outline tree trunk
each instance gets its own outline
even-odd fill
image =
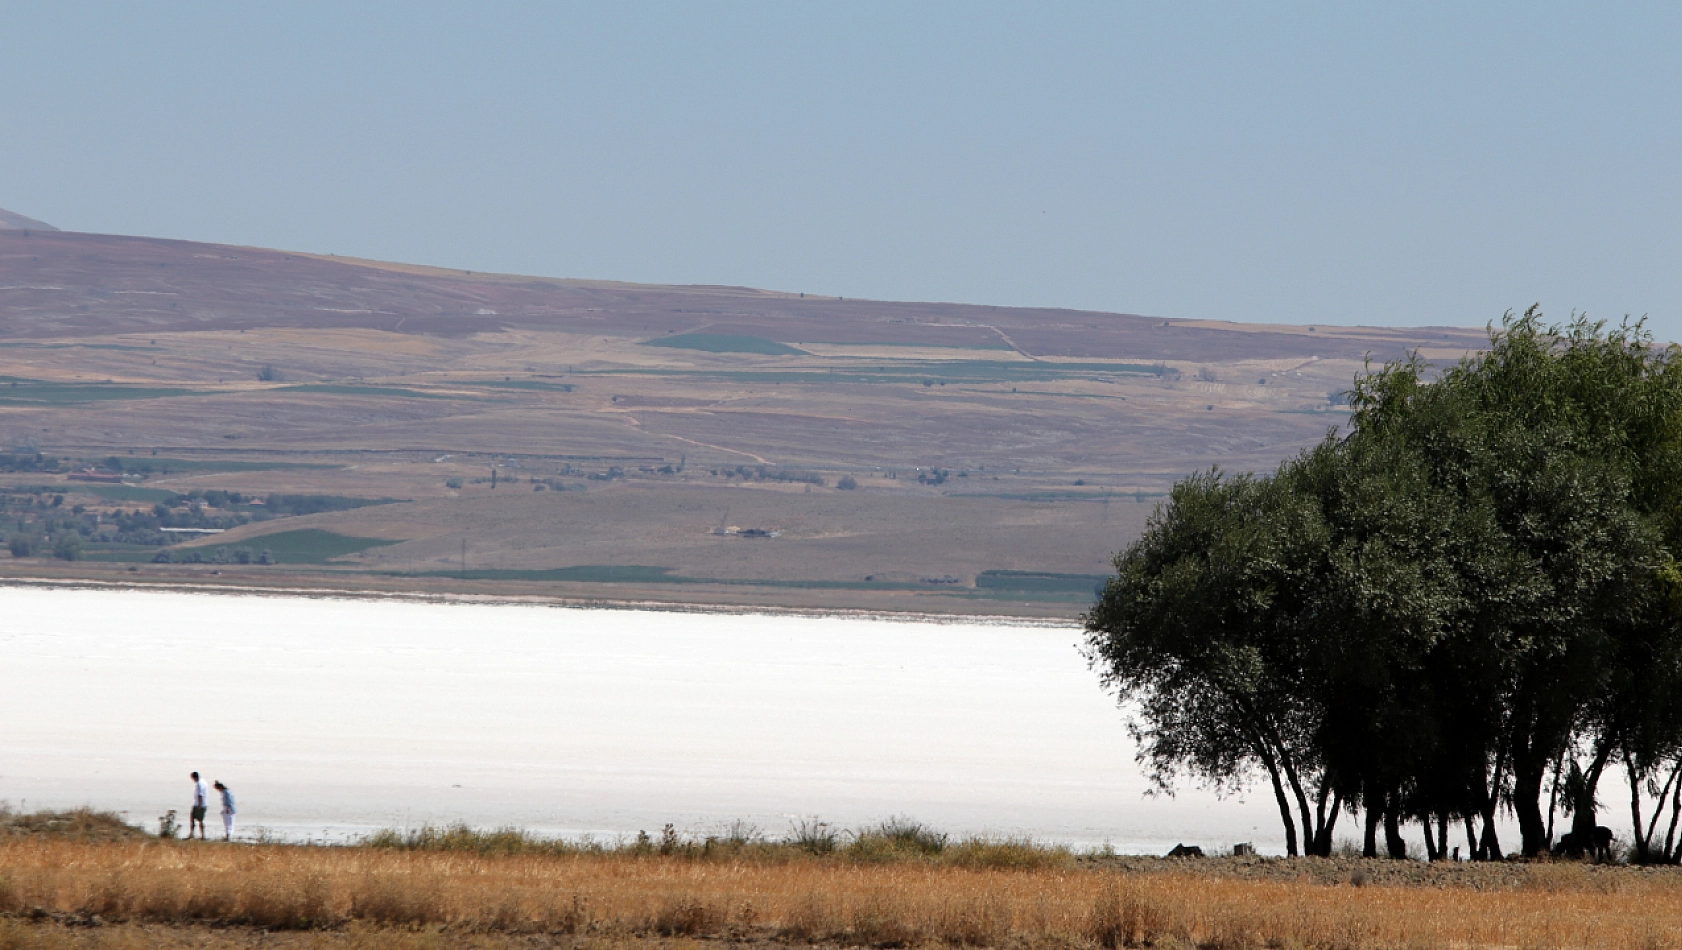
[[[1573,832],[1579,845],[1594,841],[1594,831],[1598,823],[1597,811],[1595,802],[1598,785],[1612,751],[1613,741],[1609,738],[1603,738],[1597,744],[1596,752],[1589,769],[1585,772],[1580,794],[1574,805],[1573,822]]]
[[[1480,816],[1482,820],[1482,833],[1474,853],[1475,859],[1500,861],[1504,857],[1495,828],[1495,815],[1506,757],[1505,749],[1498,749],[1492,777],[1486,776],[1487,781],[1480,782]]]
[[[1446,813],[1440,813],[1438,816],[1438,827],[1439,857],[1445,860],[1449,857],[1448,833],[1448,817]]]
[[[1632,823],[1632,835],[1634,839],[1636,862],[1643,865],[1648,863],[1648,836],[1644,831],[1640,807],[1642,780],[1633,758],[1627,750],[1622,754],[1630,790]],[[1662,802],[1663,793],[1659,798]]]
[[[1321,828],[1317,831],[1315,855],[1323,857],[1330,857],[1332,853],[1334,829],[1340,816],[1343,798],[1340,792],[1334,796],[1329,815]]]
[[[1386,796],[1384,827],[1388,856],[1392,859],[1402,859],[1406,857],[1406,843],[1400,833],[1400,822],[1399,793],[1393,792]]]
[[[1328,797],[1330,790],[1330,777],[1323,775],[1320,784],[1315,803],[1315,836],[1314,841],[1317,846],[1319,831],[1325,827],[1327,815],[1326,810]],[[1315,846],[1311,846],[1305,850],[1311,855],[1315,854]]]
[[[1384,811],[1382,802],[1373,803],[1369,794],[1365,810],[1365,830],[1363,850],[1363,858],[1377,858],[1376,834],[1378,826],[1383,817]]]
[[[1421,818],[1427,861],[1434,862],[1440,860],[1439,848],[1433,834],[1431,819],[1429,813],[1423,813]]]
[[[1546,837],[1550,848],[1554,839],[1555,823],[1563,764],[1564,755],[1563,750],[1554,763],[1550,795]]]
[[[1313,815],[1306,795],[1295,769],[1281,746],[1280,760],[1286,778],[1293,792],[1298,805],[1301,818],[1304,844],[1311,844],[1314,839]]]
[[[1295,823],[1292,816],[1289,799],[1281,781],[1277,766],[1270,757],[1266,757],[1263,762],[1269,773],[1284,827],[1288,856],[1298,856],[1298,841]]]
[[[1514,754],[1512,805],[1520,826],[1522,854],[1527,857],[1534,857],[1547,850],[1546,827],[1540,808],[1540,795],[1548,760],[1533,754]]]
[[[1229,697],[1243,713],[1252,750],[1258,756],[1269,773],[1286,834],[1287,856],[1299,856],[1297,829],[1291,814],[1290,801],[1280,777],[1282,769],[1296,788],[1295,776],[1290,770],[1289,751],[1283,743],[1276,741],[1276,736],[1266,717],[1256,714],[1246,701],[1238,697]],[[1308,813],[1305,800],[1303,804],[1304,837],[1311,833],[1308,824]],[[1299,800],[1301,787],[1297,788]]]
[[[1501,861],[1505,859],[1505,854],[1499,842],[1494,822],[1494,816],[1496,809],[1496,803],[1492,801],[1486,804],[1486,809],[1483,819],[1483,828],[1478,848],[1480,859],[1491,861]]]
[[[1326,857],[1330,855],[1331,847],[1331,826],[1336,824],[1338,806],[1341,802],[1341,795],[1337,796],[1332,808],[1329,820],[1326,806],[1331,784],[1329,777],[1323,775],[1315,804],[1315,826],[1313,836],[1305,844],[1305,852],[1310,856]]]
[[[1652,847],[1658,824],[1666,810],[1666,801],[1670,794],[1673,783],[1677,780],[1679,772],[1682,772],[1682,768],[1671,771],[1666,782],[1657,794],[1653,811],[1646,828],[1644,838],[1644,844],[1650,860],[1652,856]]]
[[[1682,853],[1682,844],[1677,844],[1677,848],[1674,852],[1672,848],[1678,824],[1678,819],[1682,817],[1682,781],[1678,781],[1673,787],[1672,796],[1672,812],[1665,841],[1665,861],[1672,863],[1676,863],[1678,855]],[[1682,770],[1682,763],[1677,767]]]

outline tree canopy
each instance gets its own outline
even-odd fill
[[[1673,701],[1682,671],[1682,359],[1674,348],[1657,346],[1639,322],[1612,327],[1582,318],[1553,327],[1534,309],[1491,330],[1490,348],[1438,372],[1415,355],[1356,379],[1350,426],[1263,477],[1213,471],[1180,481],[1140,538],[1114,559],[1117,572],[1086,617],[1088,657],[1128,710],[1141,761],[1163,790],[1184,778],[1227,791],[1261,777],[1275,791],[1289,853],[1329,854],[1338,816],[1356,808],[1365,814],[1365,851],[1375,855],[1381,826],[1388,854],[1405,854],[1401,825],[1420,822],[1429,856],[1447,855],[1451,826],[1473,856],[1500,857],[1496,812],[1507,808],[1517,819],[1525,855],[1551,847],[1557,811],[1571,813],[1574,847],[1593,837],[1598,783],[1606,768],[1622,764],[1634,788],[1631,807],[1638,858],[1675,860],[1682,795],[1682,715]],[[1668,795],[1670,822],[1662,844],[1655,837]],[[1643,793],[1659,802],[1642,825]]]

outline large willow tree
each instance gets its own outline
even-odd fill
[[[1141,759],[1164,790],[1185,778],[1227,791],[1262,778],[1275,793],[1290,853],[1328,854],[1340,813],[1364,810],[1367,853],[1376,853],[1380,826],[1389,854],[1402,854],[1401,824],[1421,822],[1429,855],[1446,854],[1462,828],[1471,854],[1500,856],[1494,821],[1501,807],[1517,816],[1526,855],[1549,847],[1556,802],[1571,814],[1581,842],[1596,825],[1595,790],[1607,766],[1621,762],[1637,786],[1631,812],[1640,827],[1641,790],[1668,774],[1674,817],[1682,810],[1682,716],[1671,699],[1682,682],[1682,479],[1682,361],[1634,324],[1612,329],[1579,318],[1564,328],[1547,326],[1534,309],[1492,333],[1490,350],[1436,374],[1418,358],[1393,363],[1356,381],[1351,427],[1264,477],[1208,473],[1180,482],[1137,541],[1114,560],[1117,572],[1086,619],[1089,658],[1129,712]]]

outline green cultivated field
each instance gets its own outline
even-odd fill
[[[754,336],[698,333],[688,333],[669,336],[647,341],[642,345],[697,350],[715,353],[740,353],[764,355],[807,355],[804,351],[772,340]]]
[[[335,384],[302,384],[281,387],[274,391],[281,392],[296,392],[392,398],[444,399],[457,397],[419,391],[408,388]]]
[[[132,466],[134,471],[145,473],[156,472],[170,473],[177,472],[249,472],[292,469],[303,470],[316,470],[342,468],[342,466],[325,463],[306,463],[256,460],[186,459],[150,456],[137,456],[124,459],[125,466]]]
[[[82,483],[73,482],[63,486],[32,486],[26,490],[45,492],[63,492],[84,494],[112,501],[134,501],[154,503],[171,503],[180,496],[174,491],[129,485]]]
[[[909,361],[858,369],[846,364],[835,369],[793,370],[708,370],[635,368],[583,371],[579,375],[602,375],[684,377],[745,383],[802,383],[819,386],[842,384],[920,384],[1042,382],[1164,375],[1162,369],[1153,365],[1117,363],[1086,364],[990,360]]]
[[[976,588],[1011,594],[1073,594],[1091,596],[1109,580],[1108,575],[1078,574],[1000,570],[989,570],[978,574],[975,582]]]
[[[506,380],[470,380],[450,383],[456,385],[531,391],[571,393],[577,388],[573,384],[554,383],[537,380],[519,379],[508,379]]]
[[[245,548],[253,552],[268,551],[277,564],[325,564],[334,558],[377,547],[397,544],[401,541],[347,536],[315,528],[306,528],[256,536],[236,544],[217,545],[196,549],[209,558],[214,551]]]
[[[397,576],[449,578],[468,580],[635,584],[715,585],[729,587],[760,587],[780,589],[846,591],[916,591],[939,590],[943,594],[1034,600],[1061,600],[1071,596],[1089,599],[1107,578],[1099,575],[1004,571],[986,571],[977,577],[975,589],[913,581],[794,580],[723,578],[675,574],[672,568],[641,565],[583,565],[563,568],[530,570],[516,569],[471,569],[464,571],[432,571]]]

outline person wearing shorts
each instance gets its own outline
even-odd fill
[[[187,836],[189,840],[193,837],[193,828],[196,824],[201,841],[205,839],[205,818],[207,813],[209,790],[197,771],[193,771],[190,776],[194,784],[193,800],[189,820],[189,832]]]
[[[225,831],[225,841],[230,841],[234,830],[236,811],[235,800],[232,792],[222,781],[215,781],[214,786],[219,793],[221,801],[221,814]]]

